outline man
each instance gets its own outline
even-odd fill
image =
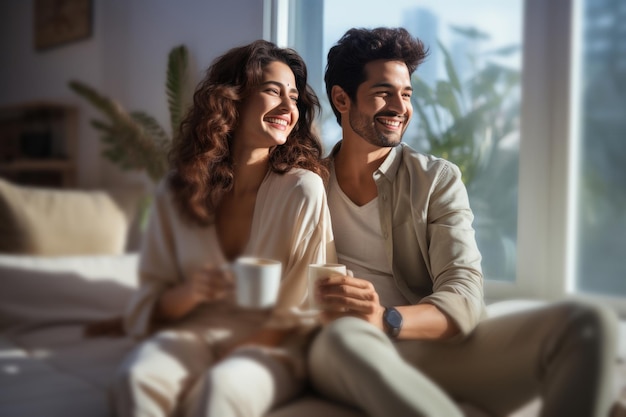
[[[418,153],[400,142],[412,115],[410,76],[427,55],[424,45],[403,29],[350,29],[329,52],[325,78],[328,97],[344,135],[329,157],[331,176],[327,189],[339,262],[346,264],[354,276],[331,276],[320,281],[315,294],[324,307],[326,324],[311,345],[310,365],[313,385],[327,396],[363,409],[369,416],[462,416],[458,402],[467,402],[497,417],[506,415],[539,395],[543,402],[541,416],[607,417],[612,400],[611,369],[615,356],[615,318],[612,312],[581,302],[561,302],[494,318],[485,318],[480,260],[472,226],[473,217],[458,168],[450,162]]]

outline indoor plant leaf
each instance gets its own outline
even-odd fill
[[[189,97],[187,85],[188,81],[187,77],[188,71],[188,54],[185,45],[181,45],[172,49],[169,54],[168,60],[166,88],[172,133],[172,138],[176,135],[181,121],[184,116],[188,102]]]
[[[72,80],[68,83],[70,88],[103,113],[108,121],[95,120],[91,121],[92,126],[101,133],[100,139],[104,146],[103,156],[125,170],[131,169],[144,170],[154,182],[158,182],[165,174],[168,168],[167,154],[173,137],[177,132],[185,111],[190,92],[187,75],[188,69],[188,54],[185,46],[181,45],[172,49],[168,57],[166,91],[172,131],[172,136],[159,124],[155,118],[142,111],[127,112],[119,103],[101,94],[96,90],[86,84],[76,80]]]

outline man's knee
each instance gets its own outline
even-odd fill
[[[345,317],[336,320],[323,327],[313,341],[312,348],[312,352],[321,351],[325,354],[332,352],[334,354],[350,353],[353,348],[362,341],[363,337],[372,338],[376,338],[384,335],[382,332],[364,320],[353,317]]]
[[[573,335],[577,341],[591,343],[614,343],[616,340],[616,335],[618,324],[618,319],[616,313],[611,309],[607,307],[596,303],[576,300],[563,302],[562,306],[569,329],[573,331]]]
[[[348,369],[364,361],[363,356],[367,357],[371,356],[368,352],[372,350],[380,351],[381,349],[396,349],[388,337],[379,329],[364,320],[353,317],[345,317],[336,320],[324,326],[316,336],[311,345],[308,359],[310,371],[314,374],[318,371],[332,368],[334,373],[339,372],[343,369]]]

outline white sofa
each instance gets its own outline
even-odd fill
[[[108,338],[88,339],[82,336],[84,324],[92,320],[104,319],[121,312],[135,284],[136,255],[53,257],[43,257],[0,255],[0,372],[0,417],[71,416],[112,416],[108,402],[107,389],[117,365],[134,343],[126,338]]]
[[[113,417],[108,388],[120,362],[135,343],[128,338],[114,337],[87,338],[82,333],[87,323],[120,315],[137,283],[137,253],[126,253],[118,255],[42,256],[20,255],[0,255],[0,366],[0,417],[48,417],[65,416]],[[323,400],[311,392],[272,411],[267,417],[366,417],[358,411]],[[536,404],[531,404],[515,416],[535,415]],[[469,416],[486,416],[468,405],[462,405]]]
[[[84,325],[89,322],[113,317],[121,313],[136,283],[137,254],[126,254],[110,256],[84,256],[44,257],[0,255],[0,382],[0,417],[70,416],[109,417],[113,416],[108,397],[108,387],[121,360],[133,346],[133,341],[127,338],[108,337],[88,338],[83,336]],[[361,416],[354,411],[309,396],[272,413],[271,417],[288,416]]]
[[[134,345],[131,339],[112,337],[87,338],[83,334],[84,324],[121,315],[131,294],[136,289],[138,256],[136,252],[129,252],[129,236],[138,210],[133,208],[142,200],[133,193],[121,192],[113,193],[47,190],[16,186],[0,179],[0,417],[113,417],[109,394],[109,386],[121,361]],[[265,417],[365,417],[362,412],[322,399],[311,391],[271,412]],[[513,309],[528,307],[528,302],[508,303],[489,305],[490,314],[503,314]],[[537,417],[541,403],[534,401],[508,417]],[[484,413],[466,404],[462,404],[468,417],[486,417]]]
[[[107,337],[91,338],[82,335],[87,323],[120,316],[137,284],[139,230],[146,193],[136,187],[110,190],[62,190],[20,186],[0,179],[0,417],[82,417],[114,416],[109,397],[109,387],[120,363],[136,343],[128,338]],[[310,395],[301,398],[271,413],[271,417],[302,416],[350,417],[363,415]]]

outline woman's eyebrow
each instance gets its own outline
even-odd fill
[[[285,85],[277,81],[270,80],[261,83],[261,86],[270,85],[274,85],[278,87],[283,88]],[[292,87],[288,89],[290,93],[294,93],[298,94],[299,93],[296,87]]]

